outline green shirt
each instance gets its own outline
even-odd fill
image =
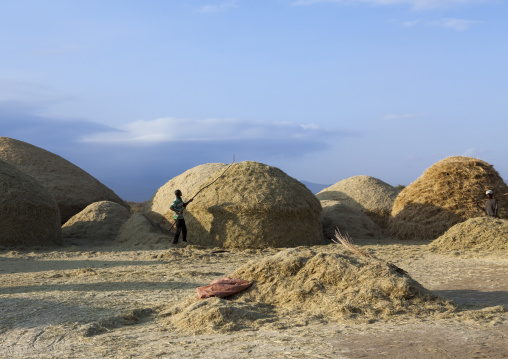
[[[180,214],[177,212],[181,212],[184,208],[184,203],[182,200],[182,199],[177,197],[174,201],[170,207],[174,212],[174,219],[181,219],[183,218],[183,214]]]

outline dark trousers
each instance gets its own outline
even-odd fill
[[[183,238],[183,242],[186,242],[187,232],[185,221],[183,218],[181,218],[176,220],[176,232],[174,238],[173,244],[177,244],[179,239],[180,233],[182,233]]]

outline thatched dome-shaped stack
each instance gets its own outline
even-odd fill
[[[0,245],[13,246],[61,244],[60,214],[55,200],[47,190],[32,177],[24,173],[7,163],[0,161]]]
[[[430,240],[435,239],[454,225],[467,219],[485,215],[474,205],[474,201],[485,198],[485,191],[490,189],[494,191],[494,196],[508,193],[508,187],[493,166],[481,160],[469,157],[457,156],[447,158],[435,164],[425,171],[422,176],[403,190],[396,199],[389,224],[390,233],[400,239],[411,239]],[[501,218],[507,218],[508,196],[498,196],[500,210],[499,214]]]
[[[197,166],[191,169],[170,180],[160,188],[157,191],[151,199],[145,203],[143,210],[144,213],[164,227],[168,229],[173,221],[173,212],[169,209],[175,198],[175,190],[180,189],[183,195],[183,199],[186,201],[196,194],[206,183],[202,182],[211,175],[218,173],[217,176],[221,175],[219,171],[224,169],[227,165],[223,163],[210,163]]]
[[[0,159],[14,166],[38,180],[53,196],[57,201],[63,223],[90,204],[96,202],[106,200],[118,203],[128,208],[127,204],[111,190],[85,171],[59,156],[43,149],[21,141],[5,137],[0,137]]]
[[[221,179],[205,190],[188,206],[184,216],[189,230],[188,239],[192,242],[221,246],[228,248],[288,247],[323,243],[320,219],[321,206],[318,200],[303,184],[276,168],[256,162],[247,161],[232,165]],[[212,182],[223,171],[218,171],[203,181],[203,185]],[[159,213],[172,222],[172,212],[160,211]]]
[[[337,227],[342,235],[348,235],[354,240],[369,238],[378,238],[382,236],[382,229],[366,215],[357,209],[350,207],[338,201],[325,200],[320,201],[323,209],[321,217],[322,219],[323,233],[326,238],[334,238],[336,229]]]
[[[316,195],[319,200],[331,200],[340,201],[342,204],[347,205],[364,213],[372,219],[375,223],[384,228],[387,224],[392,208],[394,202],[399,192],[396,188],[374,177],[363,175],[348,178],[338,182],[330,187],[324,189]]]
[[[101,201],[89,205],[85,209],[74,216],[62,226],[62,231],[64,239],[82,240],[86,241],[103,242],[115,240],[120,229],[125,222],[129,219],[130,215],[129,210],[117,203],[108,201]]]
[[[476,255],[479,253],[497,253],[503,255],[508,255],[508,220],[489,217],[478,217],[469,219],[463,222],[456,224],[429,245],[430,251],[439,252],[447,252],[451,251],[458,252],[472,252]]]

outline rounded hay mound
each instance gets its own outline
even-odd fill
[[[169,232],[165,231],[158,224],[142,213],[135,213],[122,225],[118,233],[116,240],[119,243],[134,246],[147,246],[151,248],[166,248],[168,244],[172,242],[173,238],[169,234]]]
[[[14,166],[23,172],[29,174],[41,183],[55,198],[61,214],[61,224],[65,223],[71,217],[82,210],[91,203],[106,200],[118,203],[128,208],[127,204],[111,190],[85,171],[59,156],[36,146],[17,140],[6,137],[0,137],[0,159]]]
[[[62,232],[64,239],[71,240],[80,240],[102,242],[115,240],[118,232],[121,227],[130,217],[130,213],[128,209],[117,203],[108,201],[99,201],[91,204],[67,221],[62,227]]]
[[[363,175],[348,178],[338,182],[316,194],[317,198],[321,200],[334,200],[340,202],[364,213],[372,219],[377,224],[383,228],[387,226],[388,219],[392,210],[393,204],[399,192],[396,188],[374,177]]]
[[[348,206],[339,201],[325,200],[320,201],[320,202],[323,209],[321,219],[325,238],[334,238],[336,227],[344,235],[348,235],[356,240],[367,238],[378,238],[382,236],[382,229],[368,217],[368,216],[356,209]]]
[[[429,249],[434,252],[445,252],[452,251],[457,252],[492,253],[496,253],[504,255],[508,254],[508,220],[489,217],[479,217],[470,219],[455,225],[438,238],[429,244]]]
[[[204,185],[203,181],[212,175],[224,169],[227,165],[223,163],[210,163],[197,166],[183,173],[169,181],[156,191],[150,200],[146,202],[143,208],[143,212],[152,219],[156,221],[165,228],[169,229],[173,222],[173,212],[169,209],[175,198],[174,190],[179,189],[183,192],[183,197],[187,200],[197,193]]]
[[[248,263],[228,276],[232,278],[239,278],[255,282],[250,288],[234,297],[241,301],[263,303],[271,305],[283,312],[326,319],[333,321],[352,319],[363,321],[370,321],[382,318],[387,319],[395,315],[408,314],[412,316],[429,315],[453,311],[453,306],[448,302],[433,295],[410,277],[398,273],[386,263],[371,258],[351,257],[342,253],[318,252],[308,249],[295,248],[284,250],[273,256]]]
[[[482,212],[475,206],[474,201],[485,198],[485,191],[489,189],[494,190],[494,196],[508,192],[508,187],[493,166],[481,160],[469,157],[457,156],[447,158],[438,162],[429,168],[414,182],[401,191],[394,204],[391,217],[389,221],[389,230],[392,235],[400,239],[434,240],[454,225],[470,218],[482,216]],[[500,196],[498,200],[500,209],[500,217],[507,218],[508,196]]]
[[[60,214],[55,199],[44,187],[33,178],[7,163],[0,161],[0,245],[9,246],[24,246],[61,244]]]
[[[321,205],[315,196],[301,183],[277,168],[251,161],[247,161],[232,165],[222,178],[201,193],[187,208],[184,215],[189,232],[188,239],[192,242],[229,248],[246,248],[289,247],[320,244],[324,243],[320,219]],[[217,172],[203,181],[205,185],[217,178]],[[160,213],[168,218],[173,213]]]

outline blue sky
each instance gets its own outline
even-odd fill
[[[198,164],[207,163],[252,160],[276,166],[299,180],[328,184],[356,175],[371,175],[394,185],[411,183],[430,165],[450,155],[468,155],[491,162],[504,178],[508,179],[507,140],[508,87],[507,2],[498,0],[281,0],[171,1],[20,0],[0,2],[0,135],[19,139],[52,151],[80,166],[128,200],[145,201],[167,180]]]

